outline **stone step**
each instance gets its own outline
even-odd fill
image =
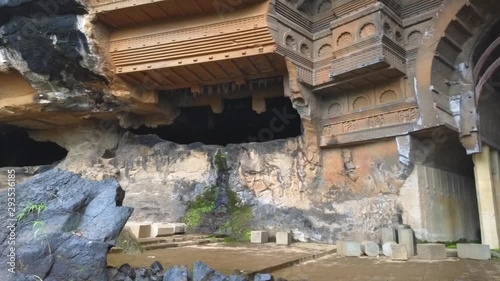
[[[201,245],[211,243],[221,242],[225,239],[221,238],[211,238],[209,239],[200,239],[188,241],[178,242],[163,243],[151,244],[143,246],[144,251],[145,250],[151,250],[160,249],[173,248],[190,246]]]
[[[147,245],[163,243],[170,243],[188,241],[195,240],[211,238],[207,235],[185,235],[179,236],[181,235],[177,236],[162,237],[152,238],[144,238],[138,239],[139,243],[143,246]]]
[[[123,248],[119,247],[112,247],[109,251],[108,253],[119,253],[123,252]]]

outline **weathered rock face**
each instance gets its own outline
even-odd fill
[[[100,102],[98,98],[89,94],[102,95],[102,83],[106,82],[105,78],[95,73],[99,71],[98,58],[91,54],[88,39],[81,26],[86,9],[79,2],[73,1],[7,1],[0,6],[1,24],[0,34],[2,50],[12,67],[24,75],[41,92],[46,91],[48,95],[39,99],[57,99],[56,92],[61,92],[71,90],[73,100],[78,96],[88,101],[84,103],[69,99],[67,104],[59,102],[58,106],[66,108],[80,104],[81,107],[88,106],[88,102]]]
[[[194,1],[207,9],[200,15],[184,1],[174,0],[182,12],[169,19],[164,13],[152,23],[141,9],[161,11],[155,7],[173,1],[142,1],[140,6],[133,1],[27,0],[0,0],[0,122],[39,131],[30,133],[34,139],[55,141],[69,151],[66,159],[57,165],[61,169],[73,171],[89,179],[116,178],[127,192],[126,202],[136,208],[133,220],[178,221],[186,218],[193,201],[217,183],[217,172],[211,161],[216,150],[221,149],[228,155],[227,184],[244,206],[251,206],[253,227],[274,231],[291,229],[296,239],[321,241],[377,239],[379,227],[403,221],[414,226],[418,238],[448,240],[477,237],[473,231],[463,231],[465,223],[475,228],[478,220],[475,214],[466,220],[450,212],[441,217],[436,215],[446,210],[475,208],[469,164],[463,169],[449,164],[470,160],[464,152],[444,144],[433,150],[421,150],[433,146],[439,139],[414,147],[414,140],[427,138],[445,125],[451,129],[450,138],[462,137],[463,126],[476,124],[477,118],[460,117],[458,88],[453,84],[462,65],[474,65],[474,61],[464,61],[474,40],[466,40],[490,20],[470,20],[481,10],[465,1],[432,1],[433,5],[413,5],[414,1],[398,1],[402,10],[389,12],[377,1],[362,8],[337,3],[318,10],[323,13],[309,30],[297,23],[310,22],[310,3],[319,1],[244,1],[222,12],[201,0]],[[230,102],[239,99],[250,100],[252,112],[260,115],[268,109],[269,99],[288,97],[302,120],[303,136],[264,143],[235,144],[221,147],[198,144],[178,145],[153,136],[138,136],[124,132],[124,128],[154,127],[174,123],[186,108],[209,107],[209,114],[189,119],[196,134],[197,122],[206,121],[208,131],[216,128],[214,115],[222,115]],[[447,26],[454,17],[469,25],[450,39],[466,44],[452,49],[466,51],[445,58],[452,71],[441,71],[443,52],[448,53]],[[370,67],[378,55],[356,48],[373,44],[380,52],[396,46],[398,56],[383,54],[387,67]],[[459,180],[464,183],[455,189],[454,180],[422,179],[414,165],[437,168],[430,173]],[[394,18],[387,23],[383,17],[372,18],[367,9],[374,9],[389,17],[409,15],[419,24],[409,24],[408,18]],[[261,132],[282,128],[271,116],[268,125],[256,125]],[[343,22],[357,12],[357,19],[332,27],[324,15]],[[252,84],[266,84],[269,79],[280,84],[256,89]],[[437,92],[451,95],[436,101]],[[27,169],[26,178],[41,171]],[[440,227],[442,219],[450,222],[446,229]],[[467,146],[477,149],[477,138]],[[242,40],[226,40],[232,36],[243,36]],[[185,46],[197,45],[192,51],[186,52]],[[453,231],[455,225],[461,225],[462,231]],[[235,122],[245,118],[236,113]],[[481,6],[492,1],[475,1]],[[292,13],[297,19],[285,19]],[[452,159],[448,154],[464,157]]]
[[[323,166],[318,162],[308,160],[305,143],[302,137],[265,143],[233,144],[223,147],[198,144],[178,145],[161,139],[153,135],[141,136],[115,131],[106,132],[96,128],[89,127],[61,132],[31,134],[38,140],[50,139],[69,150],[68,156],[58,167],[76,172],[90,179],[116,177],[127,193],[125,204],[134,207],[135,211],[131,219],[139,221],[173,222],[182,220],[191,202],[204,193],[206,188],[216,185],[218,172],[212,163],[212,157],[219,148],[226,153],[229,170],[229,186],[237,195],[242,204],[252,206],[253,227],[274,231],[291,230],[296,239],[331,242],[343,238],[378,239],[379,227],[397,221],[398,209],[397,202],[399,188],[403,185],[406,166],[400,163],[395,142],[388,142],[382,145],[392,149],[393,153],[368,154],[372,159],[366,159],[366,151],[380,150],[379,145],[369,145],[351,149],[351,159],[347,161],[343,150],[331,150],[328,158],[323,159]],[[345,167],[345,161],[354,163],[355,172]]]
[[[2,212],[0,238],[1,244],[0,252],[6,257],[10,247],[16,246],[16,280],[31,280],[37,276],[44,280],[107,280],[106,255],[109,248],[114,244],[117,237],[134,209],[122,206],[124,192],[116,181],[112,179],[99,182],[86,180],[73,173],[54,169],[39,175],[17,186],[15,191],[16,203],[16,217],[9,217],[9,212]],[[1,264],[0,280],[14,280],[12,275],[7,271],[6,262]],[[9,244],[9,223],[14,223],[16,230],[15,245]],[[3,190],[0,194],[1,201],[0,205],[5,211],[9,191]]]

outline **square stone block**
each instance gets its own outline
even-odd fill
[[[343,256],[345,255],[345,241],[339,240],[336,242],[337,250],[337,254]]]
[[[345,242],[344,247],[344,256],[349,257],[360,257],[362,254],[361,247],[360,243],[356,242]]]
[[[399,244],[405,245],[407,246],[407,250],[408,256],[414,256],[415,254],[415,245],[414,241],[413,232],[411,229],[398,229],[398,236]]]
[[[475,244],[457,244],[458,256],[460,258],[468,259],[481,260],[487,260],[491,259],[491,252],[490,247],[489,245]]]
[[[169,225],[174,228],[174,234],[181,234],[185,233],[186,229],[186,224],[182,223],[170,223]]]
[[[391,259],[397,261],[407,261],[408,259],[407,245],[403,244],[392,244],[391,247]]]
[[[126,224],[126,227],[129,227],[133,235],[137,238],[147,238],[151,237],[151,224],[147,224],[135,222],[131,222]]]
[[[418,258],[431,261],[434,260],[445,260],[447,257],[445,246],[446,245],[440,244],[417,244],[417,252]]]
[[[172,235],[175,233],[175,227],[169,224],[155,223],[151,225],[151,237],[160,237]]]
[[[388,242],[396,242],[397,244],[397,233],[395,228],[389,227],[391,228],[382,228],[381,231],[381,235],[382,245]]]
[[[277,232],[276,235],[276,244],[281,245],[290,245],[292,241],[292,234],[288,232]]]
[[[251,234],[251,243],[261,244],[263,243],[267,243],[269,239],[269,233],[266,231],[252,231]]]

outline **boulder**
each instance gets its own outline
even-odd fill
[[[191,280],[189,271],[186,267],[182,266],[175,266],[169,269],[168,269],[163,278],[163,281],[187,281]]]
[[[151,270],[153,275],[157,275],[161,273],[164,269],[161,263],[157,261],[155,261],[155,263],[154,261],[150,267]]]
[[[273,275],[265,273],[267,274],[256,274],[254,278],[254,281],[274,281]]]
[[[113,280],[113,277],[118,273],[118,269],[113,267],[108,267],[108,280]]]
[[[16,255],[17,263],[27,265],[18,268],[17,276],[18,280],[27,280],[29,275],[35,275],[44,280],[67,280],[69,275],[75,280],[107,280],[108,276],[107,261],[107,253],[109,248],[113,246],[121,230],[134,209],[122,206],[124,192],[116,180],[112,179],[97,182],[83,179],[75,173],[53,169],[37,176],[17,186],[16,191],[17,204],[15,216],[21,215],[22,219],[16,222]],[[6,253],[9,233],[7,227],[9,219],[13,219],[8,212],[1,212],[0,217],[0,252]],[[0,208],[7,210],[7,190],[2,190],[0,194]],[[7,263],[0,263],[0,280],[9,280],[8,272],[6,268]],[[28,211],[35,204],[39,205],[38,211]]]
[[[135,281],[150,281],[152,274],[152,270],[149,268],[142,267],[135,270],[136,276]]]
[[[118,270],[119,273],[122,273],[123,277],[124,278],[128,276],[129,277],[132,279],[135,279],[136,277],[136,273],[134,268],[132,268],[129,264],[125,264],[121,266],[120,267]]]
[[[228,281],[249,281],[249,280],[248,276],[244,275],[231,275],[228,277]]]
[[[209,266],[202,262],[199,261],[194,263],[193,270],[193,281],[224,281],[228,278],[227,277],[218,272],[217,272],[209,267]]]

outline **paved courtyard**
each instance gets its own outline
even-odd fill
[[[281,277],[291,280],[330,281],[419,281],[493,281],[500,280],[500,260],[484,261],[463,260],[454,257],[442,262],[428,262],[412,259],[407,262],[394,262],[384,257],[376,258],[346,258],[333,254],[325,254],[334,250],[335,246],[329,245],[296,243],[291,246],[278,246],[274,244],[267,244],[259,245],[243,243],[218,243],[209,245],[148,251],[139,255],[121,254],[108,254],[108,265],[118,267],[126,262],[135,267],[148,266],[155,260],[159,261],[166,267],[177,265],[185,265],[189,267],[196,261],[203,261],[213,268],[225,274],[230,274],[236,269],[248,272],[264,271],[273,267],[272,274],[276,277]],[[316,259],[312,256],[325,255]]]

